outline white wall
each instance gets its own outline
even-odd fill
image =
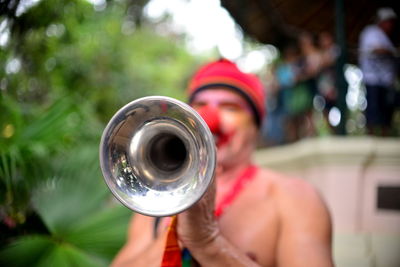
[[[308,139],[286,146],[257,150],[254,159],[259,165],[304,178],[314,185],[322,194],[332,214],[334,226],[334,251],[337,266],[367,266],[400,267],[400,211],[384,210],[378,210],[376,206],[378,185],[400,186],[400,139],[364,137],[328,137],[330,138]]]

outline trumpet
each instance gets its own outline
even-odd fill
[[[137,99],[129,103],[116,112],[105,128],[101,138],[100,147],[100,165],[106,184],[116,199],[131,210],[145,215],[157,217],[174,215],[187,209],[201,198],[211,183],[214,176],[216,163],[216,152],[214,139],[207,125],[198,113],[188,105],[180,101],[169,97],[159,96],[150,96]]]

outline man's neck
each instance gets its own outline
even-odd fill
[[[251,164],[251,160],[249,158],[248,160],[240,162],[241,163],[230,166],[218,166],[216,176],[218,183],[224,184],[228,184],[236,180],[243,171]]]
[[[219,216],[223,213],[224,209],[235,199],[235,197],[242,189],[244,179],[246,180],[253,177],[250,166],[252,166],[250,160],[239,164],[233,168],[221,169],[217,173],[216,179],[217,179],[216,205],[216,215]]]

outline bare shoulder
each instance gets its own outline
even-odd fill
[[[268,169],[260,169],[259,175],[262,176],[262,179],[266,180],[268,185],[272,189],[270,191],[276,202],[280,207],[282,215],[292,215],[304,212],[305,210],[316,215],[320,215],[324,217],[329,217],[329,213],[324,201],[317,189],[314,186],[304,179],[284,174]]]
[[[279,219],[280,230],[278,252],[278,261],[284,266],[325,266],[329,267],[333,266],[332,255],[332,231],[331,218],[328,209],[319,193],[314,186],[302,179],[281,174],[264,168],[260,173],[263,179],[268,180],[271,188],[270,192],[275,204]]]

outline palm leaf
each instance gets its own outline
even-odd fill
[[[0,265],[2,266],[25,267],[27,266],[50,267],[58,266],[56,267],[74,267],[107,266],[107,262],[97,258],[71,245],[57,241],[48,236],[34,235],[21,237],[19,238],[0,252]]]
[[[54,245],[52,241],[46,236],[37,235],[33,235],[19,238],[0,252],[0,266],[13,266],[17,267],[32,266],[32,263],[38,262],[42,256],[50,251],[52,246]]]
[[[96,255],[100,258],[108,259],[109,260],[113,258],[124,243],[126,239],[127,229],[128,223],[131,216],[132,212],[122,205],[119,205],[115,207],[109,207],[99,211],[97,214],[86,218],[80,222],[80,224],[75,226],[65,237],[66,241],[92,254]]]
[[[88,254],[83,251],[79,250],[79,249],[68,244],[63,243],[55,246],[38,261],[34,266],[43,267],[56,267],[54,266],[61,267],[98,267],[107,266],[107,262],[101,260]]]
[[[68,123],[70,116],[74,116],[74,109],[70,97],[66,97],[57,101],[44,111],[37,117],[28,123],[19,137],[20,145],[32,150],[37,153],[41,154],[45,153],[47,149],[61,148],[64,142],[62,141],[66,135],[70,134],[76,129],[75,126]]]
[[[53,234],[61,236],[66,233],[82,220],[101,209],[105,201],[110,195],[102,179],[97,157],[97,147],[89,146],[82,146],[59,158],[57,164],[64,164],[54,178],[43,184],[33,194],[33,203],[36,210],[49,229]]]
[[[63,164],[56,176],[41,184],[39,188],[33,193],[33,206],[50,232],[50,236],[25,237],[17,240],[0,253],[0,262],[13,263],[15,257],[23,250],[28,261],[22,259],[18,266],[107,266],[124,242],[131,211],[121,205],[110,205],[109,199],[112,197],[101,177],[97,156],[97,148],[89,144],[80,147],[56,160],[56,165]]]

